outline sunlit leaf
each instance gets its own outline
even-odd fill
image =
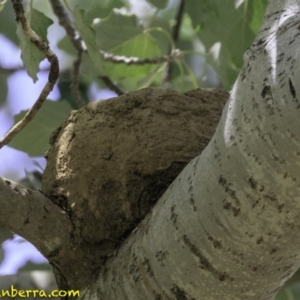
[[[103,61],[101,53],[100,55],[100,50],[97,44],[96,39],[96,34],[93,28],[87,24],[84,18],[84,10],[80,9],[77,6],[74,10],[74,15],[76,26],[82,37],[86,45],[88,51],[88,55],[89,55],[93,63],[95,68],[100,72],[103,70]]]
[[[229,89],[235,80],[243,64],[243,54],[253,41],[262,21],[262,16],[266,6],[266,0],[248,1],[239,2],[230,0],[195,0],[191,1],[186,1],[186,11],[191,17],[194,28],[197,28],[199,37],[206,48],[211,54],[208,58],[208,62],[213,66],[220,76],[225,87]],[[260,5],[256,5],[259,1]]]
[[[113,11],[109,18],[102,20],[94,25],[95,30],[97,35],[97,42],[101,49],[101,50],[110,51],[115,48],[131,39],[132,39],[143,32],[143,28],[138,26],[138,20],[134,15],[129,16]],[[119,29],[122,28],[122,30]]]
[[[4,1],[0,1],[0,12],[4,9],[5,3],[6,5],[7,0],[2,0]]]
[[[103,46],[107,52],[127,58],[134,57],[142,59],[147,58],[156,58],[162,56],[163,54],[157,40],[148,32],[137,26],[137,20],[135,16],[125,16],[114,11],[109,18],[100,22],[100,23],[94,26],[97,33],[97,38],[98,44]],[[161,64],[144,64],[140,65],[116,64],[112,62],[105,62],[105,69],[107,74],[128,90],[140,88],[145,86],[145,81],[141,81],[151,73],[154,72],[160,68]],[[119,30],[121,23],[122,25],[122,31]],[[139,82],[143,82],[140,87]]]
[[[27,13],[27,18],[30,22],[30,24],[32,28],[38,36],[42,38],[44,41],[48,41],[47,36],[47,31],[49,27],[53,24],[53,21],[41,12],[33,8],[31,9],[30,9],[28,15]]]

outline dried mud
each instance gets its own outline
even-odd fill
[[[223,90],[199,89],[182,94],[169,89],[142,89],[113,99],[92,103],[72,113],[51,138],[52,145],[47,154],[48,160],[44,174],[42,191],[60,205],[68,209],[75,228],[75,235],[85,242],[98,245],[106,253],[127,235],[146,214],[189,161],[200,154],[210,140],[220,119],[221,113],[229,94]]]

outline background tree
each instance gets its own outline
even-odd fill
[[[230,89],[242,65],[242,54],[251,43],[259,27],[264,11],[264,6],[261,1],[256,1],[234,4],[230,1],[190,1],[184,2],[150,1],[153,10],[147,16],[126,15],[123,11],[130,10],[130,6],[120,1],[109,1],[101,3],[94,1],[89,4],[79,1],[65,2],[67,10],[57,1],[50,1],[51,7],[47,7],[48,2],[32,2],[26,17],[34,30],[43,40],[47,40],[47,28],[52,22],[53,15],[49,12],[53,10],[62,26],[66,29],[67,35],[57,44],[68,53],[76,56],[71,77],[66,73],[70,66],[66,65],[58,83],[62,96],[68,101],[52,102],[47,101],[34,120],[9,144],[32,155],[42,155],[48,148],[47,141],[50,134],[61,122],[72,108],[78,108],[89,101],[86,97],[86,92],[93,83],[107,86],[119,95],[126,91],[151,86],[170,87],[184,91],[200,86],[205,86],[204,77],[211,78],[205,68],[209,63],[218,74],[224,87]],[[35,81],[39,63],[44,57],[30,42],[21,30],[22,18],[15,7],[19,24],[17,32],[21,43],[23,61],[30,77]],[[43,242],[36,241],[42,236],[33,229],[24,235],[34,242],[45,255],[48,250]],[[56,65],[53,53],[45,53],[52,63],[50,71],[50,85],[55,82]],[[7,3],[2,14],[6,18],[1,18],[6,25],[13,21],[11,6]],[[267,107],[272,110],[268,103],[272,100],[270,85],[266,85],[261,96],[266,99]],[[226,190],[231,192],[230,197],[234,198],[235,191],[225,179],[220,177],[219,182]],[[10,25],[4,33],[8,38],[17,41],[13,29],[16,25]],[[224,200],[225,206],[237,216],[240,210],[231,202]],[[53,223],[59,228],[66,220],[57,218],[57,212],[53,211]],[[178,285],[173,288],[173,295],[178,298],[183,292]],[[249,176],[248,181],[255,190],[258,184],[254,177]],[[296,99],[296,90],[290,77],[289,82],[290,90]],[[68,213],[68,207],[64,207],[63,200],[54,197],[59,205]],[[16,70],[2,68],[4,77]],[[200,60],[198,53],[190,53],[191,49],[200,52],[206,60]],[[200,263],[207,267],[209,262],[200,256]],[[28,196],[26,190],[16,188],[22,196]],[[227,274],[222,272],[218,278],[226,281]],[[56,143],[56,137],[62,132],[57,132],[52,137],[52,143]],[[88,256],[90,249],[83,249],[82,256]],[[11,228],[8,221],[3,218],[3,224]],[[124,7],[119,11],[112,11],[113,7]],[[299,5],[296,1],[284,4]],[[21,119],[24,113],[16,117],[16,121]],[[40,11],[50,15],[49,20]],[[54,225],[53,238],[57,232]],[[263,240],[257,239],[257,244],[261,244]],[[52,109],[51,119],[46,118],[50,113]],[[44,130],[40,132],[41,127],[39,123],[43,125]],[[144,262],[148,269],[151,264]],[[172,215],[176,220],[177,212]],[[27,204],[23,210],[29,210]],[[34,43],[39,46],[39,39]],[[42,234],[49,235],[47,230]],[[81,270],[84,276],[84,265]],[[20,1],[12,1],[16,5]],[[180,28],[182,36],[179,40]],[[5,92],[5,84],[1,92]],[[18,215],[17,211],[13,211],[14,215]],[[46,99],[41,98],[39,103]],[[69,17],[75,22],[70,22]],[[66,88],[71,84],[71,89]],[[186,240],[186,245],[191,242]],[[129,108],[123,105],[123,109]]]

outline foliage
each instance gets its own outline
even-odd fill
[[[254,38],[261,24],[267,0],[238,1],[226,0],[200,0],[186,1],[182,20],[176,19],[179,1],[171,0],[102,0],[64,0],[64,5],[71,17],[75,27],[86,45],[87,51],[81,57],[81,70],[78,91],[84,98],[88,98],[87,93],[88,88],[95,83],[102,88],[107,88],[105,77],[125,91],[152,86],[168,87],[184,91],[197,87],[218,85],[230,90],[243,64],[243,54]],[[26,15],[34,31],[44,40],[48,39],[52,49],[59,48],[65,52],[59,59],[63,70],[58,86],[62,95],[69,95],[64,100],[57,102],[47,101],[32,123],[13,140],[10,146],[23,150],[32,156],[44,155],[48,147],[48,140],[51,133],[76,105],[70,94],[68,86],[72,83],[72,66],[69,62],[78,58],[78,52],[68,35],[58,38],[53,34],[50,39],[48,28],[58,23],[48,1],[31,1],[27,7]],[[28,74],[34,82],[38,80],[39,64],[45,57],[30,41],[24,34],[21,25],[16,23],[14,13],[10,1],[1,1],[0,6],[0,33],[21,48],[21,57]],[[0,68],[0,105],[4,105],[7,94],[7,80],[14,70],[6,71]],[[277,299],[297,299],[290,295],[296,295],[297,287],[290,290],[281,292]],[[175,26],[180,20],[181,24],[178,38],[176,37]],[[219,82],[213,81],[212,68],[218,76]],[[180,49],[180,55],[174,56],[169,55],[176,49]],[[21,119],[25,111],[15,117],[15,122]],[[139,10],[134,8],[131,3],[141,5]],[[20,89],[20,94],[25,93]]]
[[[43,54],[36,47],[25,35],[20,22],[17,26],[17,35],[19,39],[20,47],[22,51],[21,57],[25,68],[28,74],[33,80],[35,83],[38,79],[37,74],[39,71],[39,65],[41,61],[45,58]],[[33,30],[43,39],[47,42],[47,31],[48,27],[52,25],[53,21],[45,16],[44,14],[33,8],[30,8],[26,14],[26,16],[31,25]]]
[[[46,101],[41,109],[32,122],[29,123],[27,127],[23,130],[21,134],[17,135],[9,145],[17,149],[20,149],[26,152],[31,156],[38,156],[45,153],[49,147],[49,138],[52,132],[56,129],[58,124],[62,123],[71,109],[70,105],[65,101],[60,101],[56,102],[52,101]],[[22,119],[26,112],[22,112],[15,116],[15,123]]]
[[[95,82],[101,87],[105,86],[101,80],[101,76],[107,76],[121,88],[125,91],[138,89],[151,86],[170,87],[184,91],[202,86],[204,79],[208,78],[206,85],[213,85],[210,79],[211,65],[217,73],[223,86],[228,89],[232,86],[242,65],[242,55],[252,41],[261,23],[266,1],[246,1],[237,3],[231,0],[221,1],[186,1],[179,38],[174,40],[174,26],[176,14],[178,7],[176,1],[162,1],[148,0],[148,13],[140,13],[134,10],[129,2],[124,0],[88,1],[77,0],[75,1],[64,1],[66,8],[72,17],[75,27],[84,41],[88,52],[82,56],[80,80],[88,86]],[[17,32],[24,65],[29,75],[35,82],[38,78],[39,64],[44,58],[43,54],[36,48],[24,34],[20,24],[13,23],[13,14],[11,4],[7,2],[1,14],[0,23],[1,33],[13,42],[17,42],[12,27]],[[55,19],[50,6],[38,1],[31,1],[26,10],[26,15],[34,31],[43,39],[47,41],[47,31]],[[27,152],[31,155],[43,155],[47,145],[46,132],[41,130],[40,126],[32,126],[21,134],[19,138],[10,145]],[[50,41],[51,46],[56,43],[65,53],[65,57],[73,57],[77,55],[77,51],[71,42],[69,36],[65,35],[62,39],[58,40],[54,37]],[[169,60],[155,61],[161,57],[169,55],[174,48],[180,48],[181,54],[171,64]],[[1,74],[1,80],[0,99],[5,99],[7,92],[5,74]],[[123,63],[117,63],[103,58],[99,51],[121,58]],[[53,116],[51,124],[47,133],[59,125],[61,119]],[[39,143],[29,147],[28,135],[39,137]],[[61,83],[66,81],[71,83],[71,77],[65,76],[60,79]],[[149,64],[142,60],[154,60]],[[140,58],[141,64],[133,63]],[[2,22],[10,25],[1,27]],[[39,118],[43,119],[42,112]],[[67,68],[72,69],[69,64]],[[60,93],[65,94],[65,90]]]

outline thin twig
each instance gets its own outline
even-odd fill
[[[73,44],[75,48],[79,51],[85,51],[87,50],[86,46],[79,33],[76,29],[72,26],[71,21],[64,7],[61,3],[60,0],[50,0],[50,3],[52,7],[53,11],[57,17],[59,21],[59,24],[65,29],[68,36],[70,37]]]
[[[79,84],[80,68],[82,56],[82,51],[78,51],[78,57],[73,64],[73,68],[71,86],[71,93],[73,97],[76,104],[77,108],[79,108],[85,105],[85,104],[81,96],[81,94],[79,88]]]
[[[184,10],[185,2],[185,0],[180,0],[180,4],[178,8],[177,14],[175,20],[176,20],[175,24],[173,28],[172,35],[173,40],[175,44],[175,46],[178,42],[179,34],[182,22]]]
[[[79,76],[79,70],[82,52],[87,52],[87,48],[83,40],[78,32],[74,27],[64,7],[59,0],[50,0],[53,10],[59,20],[60,25],[65,28],[67,34],[70,38],[75,48],[78,52],[78,58],[74,64],[74,69],[73,80],[71,88],[73,97],[77,103],[83,103],[80,101],[79,84],[78,78]],[[136,65],[155,64],[159,64],[165,62],[170,62],[176,59],[181,56],[181,51],[177,49],[169,53],[169,55],[153,58],[147,58],[143,59],[136,57],[129,57],[117,55],[103,51],[99,51],[103,56],[103,60],[112,62],[116,64]],[[113,91],[119,96],[125,93],[107,76],[99,76],[100,79],[105,83],[107,87]],[[179,30],[182,16],[178,16],[177,26],[175,27],[173,35],[173,39],[177,40]],[[183,12],[183,1],[180,6]]]
[[[179,37],[180,30],[182,22],[184,12],[185,0],[180,0],[180,3],[177,12],[175,20],[175,24],[172,31],[172,38],[174,42],[174,45],[177,46]],[[170,62],[168,66],[166,81],[170,81],[172,76],[173,66],[172,62]],[[172,51],[171,49],[170,51]]]
[[[114,84],[110,78],[106,76],[100,76],[99,78],[104,82],[109,89],[113,91],[119,96],[123,95],[124,93],[125,92],[118,87],[118,86]]]
[[[131,57],[121,56],[106,52],[102,51],[101,52],[105,61],[110,61],[116,64],[137,65],[154,64],[158,64],[166,62],[170,62],[182,56],[182,52],[178,49],[173,50],[169,55],[160,56],[162,57],[148,58],[143,59],[136,57]],[[107,87],[114,91],[119,96],[124,94],[124,93],[118,86],[113,83],[109,77],[105,76],[101,76],[100,79],[105,83]]]
[[[143,59],[136,57],[130,57],[120,56],[109,53],[102,51],[101,52],[105,61],[110,61],[116,64],[137,65],[153,64],[157,64],[165,62],[170,62],[181,56],[181,52],[179,49],[175,49],[174,51],[169,54],[171,55],[165,55],[160,57],[152,58],[147,58]],[[101,76],[100,79],[112,90],[119,96],[124,94],[124,92],[113,83],[109,77],[105,76]]]
[[[158,64],[166,62],[170,62],[176,59],[182,55],[181,51],[178,49],[173,50],[169,55],[165,55],[160,57],[150,58],[144,58],[144,59],[136,57],[131,57],[121,56],[106,52],[102,51],[101,52],[105,61],[110,61],[116,64],[137,65],[154,64]]]
[[[59,0],[50,0],[53,10],[55,14],[58,18],[60,25],[65,28],[67,34],[70,38],[75,48],[78,52],[78,57],[74,64],[74,68],[73,81],[71,85],[71,90],[72,94],[75,99],[76,103],[82,103],[80,94],[79,89],[79,71],[81,60],[82,52],[87,52],[87,48],[85,44],[78,31],[74,28],[68,15],[64,7]],[[119,95],[123,94],[123,91],[107,76],[101,76],[100,79],[106,84],[108,88],[115,92]]]
[[[85,103],[82,99],[79,88],[79,84],[80,68],[82,56],[83,51],[87,51],[87,48],[78,31],[73,27],[70,19],[67,12],[62,4],[59,0],[49,0],[52,7],[53,11],[57,17],[61,26],[66,30],[66,32],[78,53],[77,59],[75,61],[73,65],[72,79],[70,89],[71,89],[71,93],[78,108],[82,107]]]
[[[49,94],[52,90],[58,78],[59,72],[59,63],[56,55],[52,51],[47,43],[40,38],[31,28],[24,14],[24,9],[22,4],[22,0],[11,0],[12,2],[16,17],[17,22],[20,22],[22,27],[25,34],[36,46],[46,57],[50,64],[50,69],[48,77],[48,81],[45,85],[40,94],[38,98],[32,107],[18,123],[14,125],[2,139],[0,139],[0,149],[11,141],[15,135],[19,132],[33,119],[35,115],[41,107]]]

